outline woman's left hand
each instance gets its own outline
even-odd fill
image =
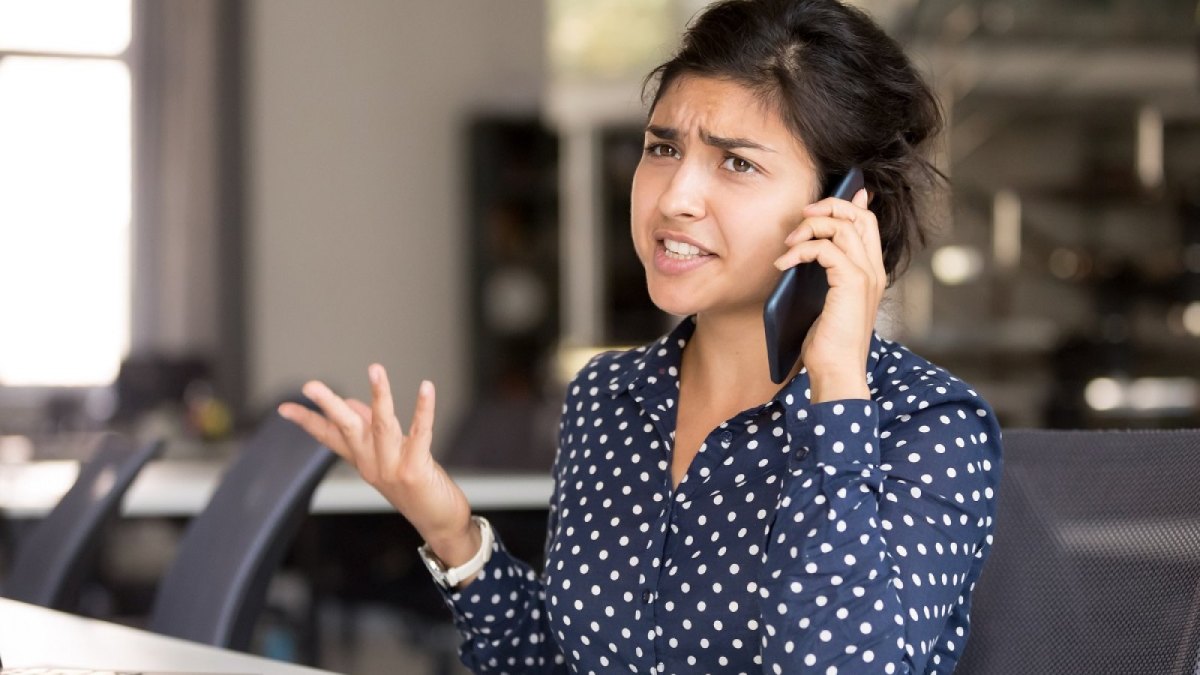
[[[777,268],[785,270],[798,264],[815,261],[825,269],[830,287],[822,312],[808,333],[802,348],[801,360],[809,373],[812,403],[851,398],[870,399],[870,394],[866,379],[866,365],[878,307],[887,284],[878,225],[875,215],[867,208],[869,198],[865,188],[854,195],[852,202],[830,197],[807,206],[803,212],[804,221],[784,240],[790,249],[774,263]]]

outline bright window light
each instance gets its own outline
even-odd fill
[[[982,272],[984,263],[982,255],[977,249],[969,246],[942,246],[932,255],[931,266],[935,277],[941,282],[947,285],[960,285],[976,279]]]
[[[1085,388],[1085,400],[1090,408],[1098,412],[1119,412],[1123,414],[1180,415],[1192,415],[1200,404],[1200,382],[1188,377],[1146,377],[1133,379],[1100,377],[1090,381]]]
[[[131,0],[0,0],[0,51],[19,52],[41,52],[111,56],[119,55],[127,49],[131,36]]]
[[[1187,305],[1183,312],[1182,317],[1183,325],[1186,332],[1193,336],[1200,337],[1200,300]]]
[[[0,59],[0,290],[0,386],[78,386],[101,385],[113,382],[129,341],[131,174],[131,83],[127,65],[119,60],[11,56]],[[9,20],[0,12],[0,27]]]
[[[668,56],[669,42],[663,39],[677,31],[674,3],[668,0],[547,0],[548,39],[547,50],[549,63],[556,76],[566,79],[619,78],[633,76],[640,78],[643,72]]]
[[[1085,389],[1085,399],[1089,407],[1098,411],[1110,411],[1122,406],[1124,402],[1124,390],[1121,384],[1112,378],[1097,378],[1090,381]]]

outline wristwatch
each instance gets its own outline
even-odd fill
[[[472,558],[462,565],[448,569],[444,565],[433,553],[427,543],[418,548],[418,553],[438,585],[446,589],[453,589],[464,580],[478,573],[490,559],[494,541],[494,535],[490,524],[485,518],[478,516],[472,516],[472,520],[479,527],[481,535],[481,547]]]

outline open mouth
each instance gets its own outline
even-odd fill
[[[693,244],[664,237],[661,241],[666,257],[674,260],[687,261],[698,259],[704,257],[714,255]]]

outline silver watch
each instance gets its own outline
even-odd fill
[[[485,518],[478,516],[472,516],[472,521],[478,525],[481,535],[481,547],[472,558],[462,565],[448,569],[444,565],[433,553],[427,543],[418,548],[418,553],[438,585],[447,589],[453,589],[464,580],[476,574],[483,568],[490,558],[493,549],[494,535],[490,524]]]

